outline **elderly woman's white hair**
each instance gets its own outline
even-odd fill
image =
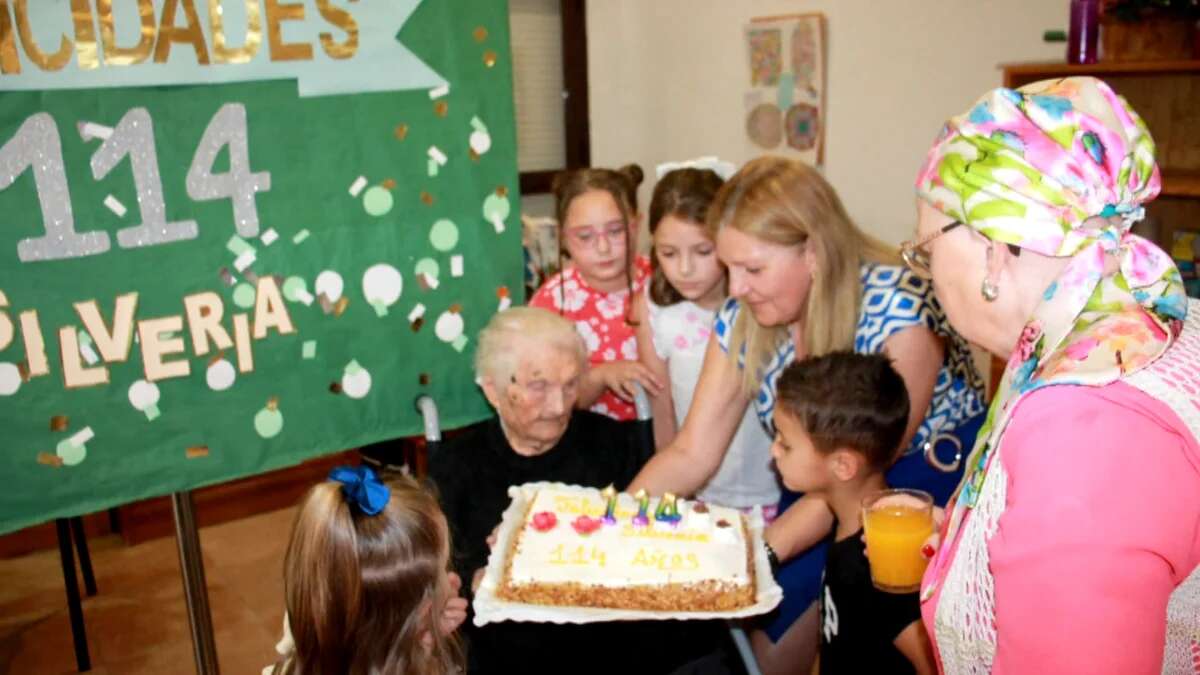
[[[499,385],[507,384],[514,375],[522,357],[526,355],[537,355],[549,347],[577,356],[581,369],[585,366],[587,358],[586,348],[573,323],[557,314],[541,308],[519,306],[497,313],[481,331],[475,357],[475,370],[478,382],[486,378]]]

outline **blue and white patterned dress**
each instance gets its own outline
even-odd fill
[[[975,368],[968,344],[950,327],[942,309],[934,297],[929,281],[921,278],[905,267],[867,263],[862,265],[861,280],[863,287],[860,317],[856,328],[854,350],[860,353],[880,353],[887,338],[909,327],[922,325],[945,339],[946,353],[936,381],[930,407],[905,454],[918,451],[932,434],[950,434],[985,411],[983,381]],[[769,434],[774,435],[772,416],[775,405],[776,382],[785,367],[795,359],[795,346],[791,340],[784,340],[764,367],[764,376],[754,402],[760,421]],[[720,346],[728,353],[730,335],[741,305],[731,297],[718,312],[713,326]]]
[[[944,339],[945,352],[929,409],[905,454],[886,474],[891,487],[918,488],[930,492],[939,504],[944,504],[962,476],[962,466],[954,473],[943,473],[930,465],[919,451],[929,437],[954,436],[961,442],[964,454],[970,450],[985,413],[983,381],[976,370],[967,342],[951,328],[928,283],[905,267],[864,263],[861,276],[863,291],[859,320],[856,329],[854,350],[861,353],[879,353],[889,337],[912,326],[924,326]],[[762,627],[773,642],[779,640],[794,621],[817,599],[829,541],[825,541],[789,561],[780,569],[777,580],[784,591],[783,601]],[[775,389],[777,378],[796,355],[792,339],[783,340],[764,368],[764,378],[753,403],[760,421],[769,434],[775,435],[772,418],[776,400]],[[718,312],[713,324],[719,346],[728,354],[730,337],[741,303],[730,298]],[[783,512],[799,495],[785,491],[778,510]],[[943,462],[950,462],[954,454],[940,449],[938,453]]]

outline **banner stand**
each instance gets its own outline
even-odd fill
[[[219,671],[201,550],[194,512],[194,506],[191,490],[172,493],[171,497],[184,590],[196,664],[197,675],[218,675]]]

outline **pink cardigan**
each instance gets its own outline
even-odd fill
[[[1165,405],[1129,385],[1119,382],[1102,387],[1054,386],[1036,391],[1020,402],[1002,439],[999,457],[1008,475],[1006,506],[988,546],[994,585],[997,650],[993,667],[994,674],[1055,673],[1160,673],[1165,635],[1166,606],[1171,592],[1200,564],[1200,446],[1177,415]],[[923,618],[937,649],[933,617],[941,588],[922,604]],[[958,544],[938,557],[948,566]],[[927,572],[927,582],[937,573],[933,564]]]

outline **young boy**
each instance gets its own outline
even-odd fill
[[[887,488],[884,473],[896,456],[909,419],[909,401],[904,383],[885,356],[838,352],[791,364],[778,379],[774,422],[777,433],[771,452],[786,487],[822,498],[835,517],[833,541],[828,552],[821,593],[820,674],[825,675],[844,673],[935,673],[927,636],[921,623],[918,593],[894,594],[878,591],[872,584],[863,540],[862,503],[865,496]]]

